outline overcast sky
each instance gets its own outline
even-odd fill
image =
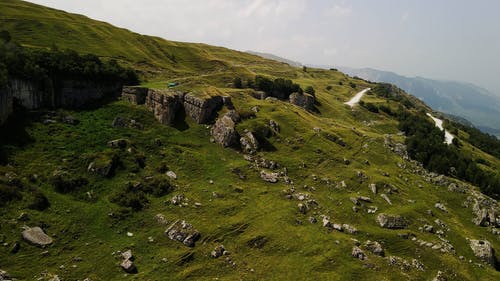
[[[369,67],[391,71],[408,76],[420,76],[429,78],[455,80],[475,83],[500,95],[500,1],[492,0],[337,0],[188,0],[29,0],[37,3],[71,12],[78,13],[144,34],[160,36],[171,40],[207,43],[244,51],[251,50],[271,53],[307,64],[338,65],[356,67]]]

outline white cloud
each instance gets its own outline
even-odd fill
[[[340,17],[347,16],[351,15],[352,11],[352,7],[336,4],[335,4],[324,11],[326,16]]]
[[[403,22],[407,22],[409,18],[409,14],[410,13],[406,12],[402,14],[401,17],[401,21]]]

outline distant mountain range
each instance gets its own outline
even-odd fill
[[[248,53],[259,56],[264,58],[273,60],[289,64],[291,66],[298,67],[302,67],[302,63],[294,61],[277,56],[269,53],[264,53],[252,51],[245,51]]]
[[[496,136],[500,139],[500,96],[497,96],[485,89],[470,83],[451,81],[444,81],[418,77],[407,77],[391,72],[378,70],[369,68],[334,67],[351,76],[355,76],[375,82],[382,82],[394,84],[407,92],[422,100],[428,105],[435,110],[445,113],[449,118],[467,125],[473,125],[483,131]],[[292,66],[301,67],[302,63],[283,58],[272,54],[247,51],[249,53],[288,64]],[[306,65],[312,67],[330,69],[332,66],[322,65]]]
[[[500,97],[493,94],[485,89],[469,83],[450,81],[443,81],[417,77],[412,78],[399,75],[395,73],[368,68],[363,68],[359,69],[346,67],[338,67],[339,70],[351,76],[357,76],[364,79],[376,82],[384,82],[393,84],[422,100],[434,109],[438,111],[467,119],[478,128],[493,135],[500,136]]]

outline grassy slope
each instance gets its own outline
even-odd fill
[[[374,114],[359,108],[353,112],[342,104],[357,91],[372,85],[355,79],[357,90],[346,86],[351,79],[336,71],[311,70],[307,72],[247,54],[207,45],[172,42],[139,35],[103,23],[18,1],[0,1],[0,22],[23,44],[48,48],[54,41],[61,47],[70,47],[82,52],[93,52],[102,56],[119,58],[147,71],[152,85],[177,77],[189,80],[188,86],[214,85],[231,94],[236,108],[247,110],[256,105],[262,108],[255,119],[245,121],[240,128],[270,119],[277,120],[283,130],[269,140],[276,150],[259,154],[287,167],[298,191],[311,194],[321,206],[304,216],[297,211],[297,201],[283,199],[282,190],[290,187],[282,183],[270,184],[262,182],[240,153],[209,143],[209,128],[188,122],[189,129],[181,130],[158,124],[144,107],[115,102],[94,110],[67,112],[82,121],[76,127],[60,123],[45,125],[35,121],[26,130],[35,140],[25,147],[10,147],[12,166],[0,166],[1,174],[13,170],[23,178],[35,173],[41,179],[31,185],[37,186],[48,196],[53,206],[43,212],[27,210],[24,202],[13,202],[0,211],[1,239],[10,245],[19,239],[20,227],[26,223],[15,220],[22,211],[28,212],[31,218],[27,225],[43,225],[56,241],[48,250],[50,256],[40,257],[43,250],[23,243],[20,252],[14,255],[8,253],[9,246],[0,251],[0,267],[20,279],[31,279],[46,270],[65,279],[122,280],[123,274],[111,252],[133,248],[140,274],[127,277],[134,280],[182,279],[201,280],[323,279],[351,280],[429,280],[441,269],[450,275],[455,271],[462,280],[496,280],[500,275],[491,268],[480,268],[467,260],[477,262],[466,242],[465,237],[489,239],[498,250],[500,243],[487,229],[473,226],[471,210],[461,206],[466,197],[426,183],[422,178],[396,166],[402,160],[383,147],[383,134],[397,134],[397,122],[385,114]],[[287,103],[255,100],[242,91],[223,87],[235,74],[241,75],[257,73],[292,78],[303,86],[312,85],[317,89],[320,113],[309,113]],[[149,175],[158,175],[157,169],[163,162],[178,174],[177,190],[161,198],[152,198],[148,208],[119,221],[107,215],[118,211],[118,207],[108,201],[109,196],[128,181],[140,180]],[[104,179],[87,174],[85,155],[106,151],[106,141],[127,137],[147,159],[145,169],[135,169],[125,152],[121,152],[125,164],[112,179]],[[416,257],[425,264],[426,271],[412,270],[405,272],[388,264],[388,260],[372,255],[364,262],[351,258],[352,239],[382,241],[387,256],[394,255],[409,259]],[[404,214],[413,221],[408,231],[381,230],[375,223],[375,216],[362,211],[354,214],[349,198],[358,194],[371,196],[381,212]],[[446,237],[455,247],[457,255],[442,254],[398,237],[397,233],[412,232],[420,239],[436,242],[436,236],[419,232],[417,227],[433,222],[438,217],[451,228]],[[185,219],[197,227],[203,235],[194,250],[169,240],[163,234],[165,227],[157,224],[153,216],[162,212],[168,220]],[[47,180],[58,166],[66,167],[90,179],[89,186],[73,195],[62,195],[53,191]],[[306,219],[328,214],[334,222],[348,223],[357,227],[361,233],[354,235],[328,231],[319,224],[310,224]],[[399,193],[390,195],[393,205],[389,206],[383,199],[370,193],[368,187],[369,182],[388,182],[399,189]],[[116,115],[133,118],[146,125],[144,130],[112,128],[110,124]],[[229,266],[223,258],[214,260],[208,254],[219,243],[225,244],[237,266]],[[190,199],[188,207],[177,207],[164,203],[180,192]],[[345,180],[348,187],[341,190],[312,179],[313,174],[334,182]],[[488,160],[495,167],[500,167],[499,160],[488,156],[466,144],[464,149]],[[262,249],[248,247],[248,241],[263,235],[268,241]],[[348,145],[344,148],[325,139],[325,132],[342,137]],[[433,207],[438,200],[445,203],[451,213],[441,213]],[[230,171],[234,168],[240,168],[249,178],[244,181]],[[363,171],[370,179],[361,183],[356,176],[356,171]],[[188,253],[194,253],[194,260],[182,264],[178,262]],[[177,64],[160,54],[175,54]],[[368,95],[365,100],[372,102],[387,102]],[[161,148],[151,144],[156,137],[162,140]],[[95,200],[86,199],[85,191],[92,191]],[[222,194],[223,198],[213,198],[212,191]],[[194,209],[193,202],[201,202],[204,206]],[[434,209],[435,217],[427,215],[427,209]],[[349,158],[353,163],[345,165],[342,158]],[[316,191],[304,190],[304,185],[312,186]],[[243,193],[234,192],[235,187],[243,188]],[[325,91],[326,85],[333,85],[333,90]],[[134,237],[127,237],[127,231],[134,232]],[[82,257],[82,262],[73,261],[74,257]],[[322,133],[315,133],[314,127],[321,128]],[[147,242],[151,235],[155,242]],[[371,270],[366,264],[375,265]]]

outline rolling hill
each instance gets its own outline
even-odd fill
[[[444,135],[425,114],[433,112],[429,106],[394,86],[355,79],[335,70],[296,68],[284,63],[221,47],[172,41],[142,35],[85,17],[17,0],[0,0],[0,28],[9,31],[13,41],[2,45],[0,51],[22,49],[31,50],[72,49],[81,54],[94,54],[104,61],[116,59],[121,65],[134,68],[142,79],[140,87],[125,87],[121,99],[106,100],[84,108],[18,108],[0,130],[0,147],[6,156],[0,164],[0,279],[35,280],[427,280],[498,280],[500,210],[498,202],[480,191],[497,196],[494,181],[500,170],[499,152],[477,140],[469,131],[446,119],[443,126],[459,141],[449,145],[444,143]],[[368,88],[359,104],[345,105],[354,95]],[[207,122],[194,118],[210,110],[214,113]],[[299,85],[306,93],[283,92]],[[181,84],[170,89],[165,88],[172,80]],[[433,148],[432,155],[420,147]],[[22,79],[9,74],[10,81]],[[221,139],[235,145],[227,147]],[[425,164],[411,159],[425,159]]]

